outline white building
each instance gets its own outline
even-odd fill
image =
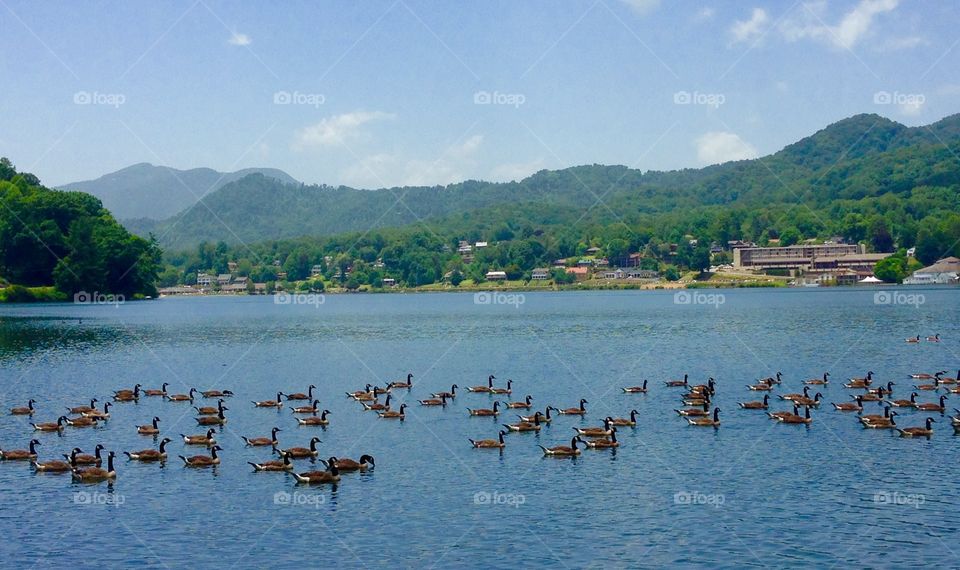
[[[909,285],[953,284],[957,284],[960,273],[960,259],[953,256],[938,260],[935,264],[916,271],[909,277],[904,279],[903,283]]]

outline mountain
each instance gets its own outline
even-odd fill
[[[139,163],[103,176],[97,179],[66,184],[59,189],[80,191],[99,197],[104,205],[119,219],[143,218],[158,220],[167,218],[193,205],[200,198],[248,175],[256,173],[283,184],[297,184],[296,180],[281,170],[269,168],[250,168],[228,173],[219,172],[209,168],[182,170],[145,163]]]
[[[227,184],[203,197],[204,207],[195,207],[160,222],[130,221],[126,225],[135,233],[153,232],[167,250],[189,248],[203,241],[250,243],[303,236],[320,236],[429,222],[454,223],[457,218],[470,219],[470,225],[491,227],[508,221],[522,210],[527,221],[542,225],[574,223],[583,219],[603,225],[654,214],[672,214],[706,206],[765,207],[773,205],[823,207],[835,200],[852,200],[906,192],[921,186],[958,186],[960,179],[956,150],[946,146],[960,142],[960,115],[954,115],[928,126],[910,128],[880,116],[863,114],[844,119],[769,156],[701,168],[664,172],[635,170],[622,166],[586,165],[555,171],[541,171],[519,182],[501,183],[470,181],[444,186],[358,190],[354,188],[289,184],[254,173]]]

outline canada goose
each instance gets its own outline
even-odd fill
[[[792,414],[780,417],[776,421],[787,424],[809,424],[813,422],[810,413],[810,407],[804,407],[805,412],[803,417],[796,414]]]
[[[151,425],[143,425],[137,426],[137,433],[143,435],[155,435],[160,433],[159,427],[158,425],[160,421],[159,417],[154,417]]]
[[[187,401],[192,402],[194,399],[194,394],[198,391],[194,388],[190,388],[189,392],[186,394],[179,394],[169,395],[165,396],[166,400],[172,402],[185,402]]]
[[[919,343],[921,339],[920,335],[915,336],[917,337],[910,337],[906,339],[905,340],[906,343],[914,344]]]
[[[541,415],[539,411],[534,414],[533,422],[529,422],[523,421],[516,424],[501,424],[510,431],[517,432],[521,432],[540,431],[541,427],[540,419]]]
[[[199,426],[224,425],[227,421],[224,412],[230,409],[227,407],[222,407],[216,416],[200,416],[195,418]]]
[[[941,386],[940,376],[935,374],[934,383],[932,384],[921,384],[916,386],[916,390],[929,391],[938,391]]]
[[[493,381],[496,379],[494,375],[488,375],[488,382],[487,386],[477,386],[469,387],[466,389],[470,392],[479,393],[491,393],[493,386]]]
[[[782,384],[782,372],[778,371],[774,377],[768,377],[760,379],[759,382],[770,384]]]
[[[474,409],[466,408],[470,416],[495,416],[499,415],[499,408],[500,402],[496,400],[493,405],[492,409]]]
[[[302,473],[290,472],[297,482],[303,484],[337,484],[340,480],[340,476],[336,457],[330,457],[327,462],[327,471],[314,471]]]
[[[10,415],[32,415],[35,411],[34,404],[37,402],[33,399],[30,399],[26,407],[15,407],[10,410]]]
[[[929,342],[940,342],[940,335],[938,334],[933,335],[935,336],[927,336],[926,339]]]
[[[809,393],[810,389],[809,386],[804,386],[802,393],[792,393],[778,396],[780,400],[788,400],[792,401],[801,398],[805,398],[809,397]]]
[[[891,409],[889,405],[884,404],[884,414],[875,414],[859,415],[857,419],[862,422],[883,421],[887,421],[890,417]]]
[[[901,428],[895,427],[895,428],[901,437],[931,437],[933,433],[932,424],[936,421],[932,418],[926,418],[925,427],[913,427]]]
[[[113,465],[115,454],[112,450],[107,457],[107,468],[105,469],[98,467],[73,468],[72,479],[85,482],[96,482],[111,479],[115,479],[117,475]]]
[[[557,446],[549,448],[538,445],[542,450],[545,456],[573,456],[580,455],[581,451],[577,446],[578,443],[583,443],[583,440],[579,436],[575,436],[571,440],[570,446]]]
[[[894,382],[889,381],[886,386],[885,393],[888,395],[892,394],[893,390]],[[880,394],[883,387],[877,388],[868,388],[866,393],[876,394]]]
[[[403,403],[398,410],[386,410],[378,413],[378,417],[386,419],[396,419],[403,420],[405,416],[404,411],[407,405]]]
[[[647,393],[648,391],[647,384],[648,386],[648,380],[644,380],[642,384],[643,385],[627,387],[622,388],[624,393]]]
[[[490,392],[493,394],[502,395],[508,395],[512,394],[512,380],[508,378],[506,388],[491,388]]]
[[[829,384],[829,378],[830,374],[828,372],[824,372],[822,378],[817,378],[805,380],[803,383],[806,385],[825,385]]]
[[[803,397],[793,400],[795,404],[806,407],[810,407],[819,408],[821,403],[822,394],[818,391],[813,398]]]
[[[501,449],[505,447],[504,435],[508,432],[500,430],[498,439],[488,439],[478,440],[468,439],[474,448],[480,448],[484,449],[493,448],[497,448]]]
[[[452,384],[450,392],[440,392],[432,394],[431,393],[431,397],[436,398],[440,398],[444,396],[449,399],[455,399],[456,395],[456,390],[460,387],[456,384]]]
[[[698,394],[702,396],[706,395],[713,396],[716,392],[715,388],[716,382],[713,377],[709,377],[707,384],[701,384],[690,386],[690,394]]]
[[[771,384],[761,382],[754,385],[746,385],[747,388],[752,391],[772,391],[774,386],[775,385]]]
[[[913,392],[909,400],[901,399],[896,400],[888,402],[890,405],[896,407],[903,407],[916,408],[917,404],[916,399],[918,395],[917,392]]]
[[[216,441],[214,437],[215,431],[214,429],[209,429],[205,435],[188,435],[180,434],[183,440],[185,445],[204,445],[208,446],[215,445]]]
[[[81,415],[82,417],[89,418],[96,420],[107,420],[110,418],[110,414],[109,409],[113,404],[109,402],[104,403],[104,407],[103,411],[94,410],[89,412],[83,412]]]
[[[875,392],[869,391],[862,395],[862,401],[881,401],[887,396],[886,388],[881,386]]]
[[[284,395],[282,392],[278,392],[277,395],[276,400],[257,401],[253,401],[254,406],[260,408],[282,408],[283,404],[282,397]]]
[[[794,403],[792,412],[787,411],[767,412],[768,418],[779,421],[781,418],[786,417],[793,415],[799,415],[799,406]]]
[[[630,418],[613,418],[611,424],[616,426],[636,427],[636,417],[638,413],[637,409],[633,409],[630,413]]]
[[[271,432],[271,437],[260,437],[248,438],[244,436],[241,436],[247,446],[277,446],[278,444],[277,433],[283,430],[275,426]]]
[[[604,419],[604,427],[594,427],[582,428],[572,427],[580,436],[597,437],[604,437],[609,436],[612,432],[611,424],[612,422],[612,417],[608,417]]]
[[[93,455],[83,453],[80,448],[74,448],[70,455],[64,455],[64,457],[69,459],[70,463],[74,466],[81,465],[90,465],[101,466],[102,461],[101,452],[106,448],[101,444],[97,444],[95,448],[95,454]]]
[[[165,438],[160,442],[158,450],[151,449],[147,449],[135,452],[123,452],[129,458],[127,459],[145,462],[164,461],[167,457],[166,449],[166,444],[172,441],[170,438]]]
[[[664,383],[666,387],[686,387],[688,384],[688,374],[684,374],[683,380],[675,380],[665,381]]]
[[[371,390],[372,384],[367,383],[364,390],[352,392],[346,392],[347,396],[352,398],[357,399],[362,396],[371,395]]]
[[[569,408],[561,410],[558,410],[558,413],[562,415],[578,415],[582,416],[586,414],[585,404],[589,402],[585,399],[581,399],[579,403],[579,408]]]
[[[558,410],[552,406],[546,406],[544,414],[540,414],[539,421],[544,424],[549,424],[552,420],[551,414],[551,410]],[[534,422],[536,417],[539,412],[529,416],[518,415],[517,417],[523,422]]]
[[[937,412],[943,413],[945,410],[945,401],[947,400],[947,396],[941,395],[939,400],[939,404],[935,403],[923,403],[917,404],[916,409],[920,411]]]
[[[960,426],[960,409],[954,408],[954,410],[959,415],[955,416],[951,416],[951,422],[955,427]]]
[[[96,408],[96,403],[100,401],[94,397],[91,401],[89,406],[67,407],[68,411],[72,414],[81,414],[87,412],[94,411]]]
[[[682,404],[686,406],[695,407],[702,406],[706,404],[709,405],[711,401],[710,393],[706,393],[701,396],[687,397],[682,399]]]
[[[47,432],[60,431],[64,429],[67,418],[66,416],[60,416],[56,422],[31,423],[35,431],[42,431]]]
[[[68,418],[65,420],[67,425],[73,427],[81,428],[90,427],[94,427],[98,425],[96,419],[89,417],[79,416],[81,417]]]
[[[393,395],[387,394],[387,397],[384,403],[378,403],[376,399],[370,404],[363,402],[361,404],[365,411],[380,411],[389,409],[392,396]]]
[[[204,398],[219,398],[230,397],[235,394],[230,390],[218,390],[213,389],[209,390],[200,392]]]
[[[292,413],[297,414],[316,414],[319,410],[319,400],[314,400],[311,406],[301,406],[292,408]]]
[[[419,403],[424,406],[446,406],[446,397],[437,398],[423,400],[419,400]]]
[[[933,379],[935,376],[935,374],[925,373],[912,373],[907,376],[912,379],[919,380]],[[945,371],[935,373],[937,375],[945,373]]]
[[[588,448],[599,449],[612,448],[619,447],[619,443],[616,436],[617,430],[614,426],[610,431],[609,438],[596,438],[586,441],[585,443]]]
[[[62,473],[71,471],[74,466],[69,462],[62,460],[52,460],[40,462],[35,459],[30,461],[36,472],[41,472]]]
[[[889,417],[882,419],[878,419],[866,421],[860,421],[865,428],[876,429],[892,429],[896,428],[896,424],[894,418],[899,414],[895,411],[890,413]]]
[[[872,378],[874,373],[872,371],[868,371],[867,375],[864,377],[858,377],[850,378],[848,382],[844,386],[848,388],[863,388],[870,385],[872,382]]]
[[[713,414],[712,418],[706,417],[686,418],[689,424],[689,425],[705,427],[720,427],[720,422],[719,418],[720,408],[714,408]]]
[[[845,411],[843,412],[852,411],[862,411],[863,407],[863,403],[862,396],[857,395],[855,402],[831,403],[836,411]]]
[[[139,394],[141,386],[140,384],[136,384],[133,389],[122,389],[113,391],[114,396],[124,396],[128,395]]]
[[[702,405],[702,407],[679,409],[674,410],[678,415],[686,417],[697,417],[708,416],[710,404],[709,400],[705,400]]]
[[[524,401],[520,402],[507,402],[507,409],[525,409],[529,410],[532,406],[532,396],[527,395]]]
[[[248,462],[248,464],[254,468],[255,472],[268,471],[290,471],[295,467],[290,460],[289,454],[281,452],[281,460],[271,460],[260,463]]]
[[[203,468],[218,465],[220,464],[220,459],[218,456],[217,452],[223,449],[219,445],[215,445],[210,448],[211,454],[210,456],[202,455],[197,455],[190,457],[179,456],[181,460],[183,460],[185,467],[199,468]]]
[[[768,409],[769,401],[769,395],[764,395],[763,401],[737,402],[741,409],[757,409],[764,410]]]
[[[336,458],[336,467],[341,472],[360,471],[364,471],[375,468],[375,463],[374,458],[370,455],[364,454],[357,461],[347,458]],[[323,462],[329,467],[329,461],[323,461]]]
[[[315,385],[312,384],[308,386],[308,393],[299,393],[287,394],[285,398],[289,401],[294,400],[313,400],[313,390],[317,388]]]
[[[215,415],[219,413],[224,408],[224,404],[225,400],[221,398],[217,403],[218,403],[217,407],[213,407],[209,406],[198,407],[194,406],[194,410],[195,409],[199,415]]]
[[[332,412],[328,410],[324,410],[320,416],[314,415],[303,418],[296,418],[300,426],[324,426],[329,425],[330,421],[325,417]]]
[[[126,390],[118,392],[113,395],[113,400],[117,402],[125,402],[138,401],[141,393],[140,385],[139,384],[134,387],[133,391]]]
[[[279,451],[283,454],[287,454],[291,459],[314,458],[318,456],[317,444],[322,442],[318,437],[312,437],[309,443],[309,448],[301,447],[295,447]]]
[[[36,449],[36,446],[41,445],[39,441],[40,440],[32,439],[29,444],[29,450],[8,450],[6,451],[0,450],[0,460],[35,460],[38,456]]]
[[[143,390],[143,395],[150,397],[163,396],[167,395],[167,387],[170,383],[163,383],[160,389],[149,389]]]
[[[408,373],[406,381],[396,381],[388,383],[388,389],[396,388],[399,389],[411,389],[413,386],[412,381],[413,377],[413,373]]]

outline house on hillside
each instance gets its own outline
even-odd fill
[[[537,281],[549,280],[550,276],[550,272],[548,268],[534,268],[531,273],[531,280],[539,280]]]
[[[574,276],[577,281],[581,281],[585,280],[589,278],[589,268],[587,267],[577,266],[579,267],[570,267],[565,269],[566,273],[574,275]]]
[[[197,286],[202,288],[203,287],[210,287],[213,281],[213,277],[206,273],[197,273]]]
[[[224,274],[219,274],[217,277],[217,284],[221,286],[227,285],[231,283],[232,279],[232,275],[228,273]]]
[[[504,281],[508,278],[504,271],[488,271],[485,276],[486,279],[490,281]]]

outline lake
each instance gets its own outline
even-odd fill
[[[553,565],[564,567],[787,567],[959,565],[957,460],[960,443],[946,416],[902,410],[897,424],[914,427],[935,416],[934,437],[915,440],[861,427],[854,415],[822,406],[810,426],[777,425],[760,412],[739,409],[736,402],[760,398],[744,386],[782,370],[784,381],[772,394],[801,391],[801,380],[831,372],[833,382],[818,389],[829,403],[851,400],[843,381],[874,370],[876,385],[895,382],[894,396],[908,399],[913,382],[908,373],[960,369],[960,289],[900,289],[686,290],[679,299],[674,292],[581,292],[506,294],[476,298],[473,294],[330,295],[322,298],[289,298],[281,305],[266,297],[174,298],[114,305],[0,306],[0,398],[5,409],[38,400],[34,421],[54,421],[65,409],[137,384],[182,393],[192,387],[230,389],[228,422],[218,433],[223,463],[215,469],[187,470],[176,456],[205,453],[205,447],[185,447],[177,434],[199,434],[191,405],[152,398],[114,405],[105,426],[38,435],[41,461],[101,442],[119,454],[115,484],[75,485],[69,475],[37,474],[24,462],[0,462],[0,526],[7,565],[197,566],[502,567]],[[585,397],[587,416],[556,418],[538,434],[508,434],[504,451],[473,449],[467,439],[495,438],[500,424],[517,420],[513,409],[494,419],[469,417],[466,408],[489,408],[496,397],[462,392],[445,408],[420,407],[415,401],[439,390],[484,384],[488,375],[514,380],[512,401],[531,395],[535,406],[574,407]],[[277,425],[281,447],[304,446],[317,434],[321,458],[375,456],[375,470],[347,474],[336,488],[298,485],[285,473],[254,473],[246,462],[269,459],[270,447],[247,448],[240,436],[265,436]],[[638,427],[619,429],[619,450],[585,450],[578,459],[544,458],[538,446],[568,445],[575,426],[599,425],[605,416],[625,416],[638,409]],[[692,427],[675,413],[682,390],[662,384],[687,372],[693,384],[715,377],[722,424],[719,429]],[[402,378],[413,372],[414,389],[394,391],[409,404],[404,422],[379,419],[343,393]],[[327,429],[297,426],[287,404],[281,412],[254,408],[250,401],[272,399],[278,390],[304,393],[311,382],[332,423]],[[119,453],[156,446],[156,439],[136,434],[135,427],[156,417],[163,435],[173,436],[167,465],[130,463]],[[25,416],[0,417],[0,448],[24,448],[34,434]],[[649,394],[624,394],[619,387],[638,384],[649,379]],[[906,344],[905,337],[937,334],[943,342]],[[298,459],[297,471],[323,468]],[[920,401],[934,401],[933,392],[921,392]]]

